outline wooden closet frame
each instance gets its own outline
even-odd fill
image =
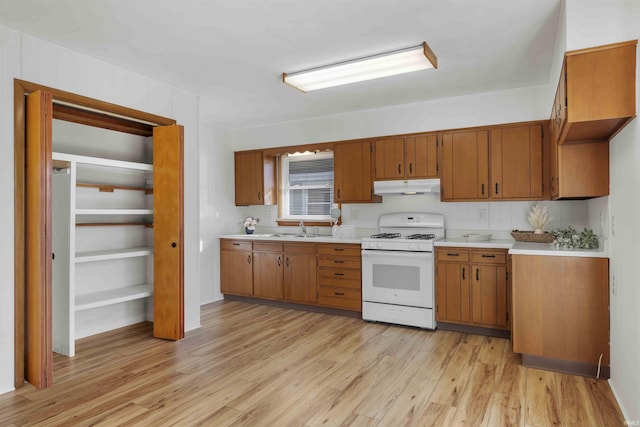
[[[96,127],[145,136],[152,136],[154,126],[177,125],[175,120],[52,88],[14,78],[14,249],[14,288],[15,292],[14,299],[14,386],[18,388],[23,386],[25,381],[26,305],[26,271],[27,267],[26,242],[26,149],[26,96],[36,91],[41,90],[52,94],[55,107],[51,114],[53,118]],[[30,267],[41,268],[32,262]],[[47,195],[41,194],[40,197],[46,199]],[[51,328],[50,320],[46,328]]]

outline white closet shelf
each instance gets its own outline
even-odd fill
[[[153,247],[135,247],[133,248],[95,251],[81,252],[76,253],[75,258],[76,263],[121,259],[128,258],[148,256],[153,254]]]
[[[153,284],[141,284],[87,294],[79,295],[75,297],[75,311],[78,311],[101,307],[128,301],[145,298],[153,295]]]
[[[81,208],[79,209],[75,209],[75,214],[78,215],[153,215],[153,209],[89,209]]]
[[[116,160],[94,157],[70,154],[57,152],[52,152],[52,159],[58,161],[75,161],[79,163],[90,165],[111,167],[135,170],[144,171],[153,171],[153,165],[144,163],[133,162]]]

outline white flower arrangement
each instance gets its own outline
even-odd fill
[[[549,216],[546,206],[542,207],[539,203],[535,203],[537,204],[533,205],[528,215],[528,221],[535,229],[534,234],[544,234],[543,227],[550,223],[554,219]]]
[[[246,229],[251,230],[255,230],[255,227],[258,222],[260,222],[260,218],[256,218],[249,216],[244,219],[241,219],[240,224],[242,224]]]

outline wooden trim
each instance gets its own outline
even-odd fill
[[[432,63],[434,69],[438,69],[438,63],[437,58],[433,51],[431,49],[426,42],[423,42],[422,44],[425,57]]]
[[[583,54],[616,48],[624,47],[629,46],[635,46],[639,43],[637,39],[636,40],[632,40],[621,42],[604,45],[593,47],[569,51],[565,52],[565,57],[570,56]]]
[[[596,378],[598,366],[594,364],[552,358],[526,354],[522,354],[522,366],[570,374]],[[610,378],[610,366],[602,364],[600,372],[600,379],[606,379]]]
[[[79,183],[75,183],[77,187],[91,188],[98,188],[100,192],[114,192],[114,190],[142,191],[146,194],[153,194],[153,189],[149,188],[141,187],[126,186],[112,185],[108,185],[88,183]]]
[[[510,331],[505,329],[500,329],[483,327],[464,324],[451,323],[447,322],[437,322],[437,329],[479,335],[510,339],[511,334]]]
[[[25,225],[25,114],[25,103],[24,89],[20,81],[14,79],[14,388],[21,388],[25,382],[25,282],[25,250],[26,246]]]
[[[54,104],[53,109],[53,118],[79,124],[132,134],[147,137],[152,135],[153,126],[149,124],[128,120],[124,118],[111,115],[83,109],[61,104]]]
[[[81,108],[85,107],[110,116],[116,116],[127,117],[131,119],[157,125],[169,125],[176,124],[175,120],[110,103],[45,86],[17,79],[14,81],[21,86],[22,94],[28,94],[37,90],[43,90],[52,93],[54,101],[59,101],[71,104]]]
[[[224,294],[224,299],[227,300],[239,301],[249,303],[285,308],[295,309],[341,316],[357,318],[361,318],[362,316],[360,311],[345,310],[309,304],[301,304],[282,301],[240,296],[228,294]]]
[[[247,150],[250,151],[263,151],[266,155],[273,156],[277,156],[287,154],[300,153],[308,151],[312,152],[319,151],[332,151],[334,146],[334,142],[322,142],[320,143],[313,143],[300,145],[269,148],[262,150]]]

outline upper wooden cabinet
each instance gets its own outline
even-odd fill
[[[449,132],[442,134],[442,163],[441,182],[442,188],[441,201],[506,200],[537,200],[545,198],[543,164],[543,125],[539,123],[511,125],[478,130],[459,132]]]
[[[552,199],[582,199],[600,197],[609,195],[609,141],[602,141],[595,143],[566,144],[559,145],[551,141],[550,158],[550,193]]]
[[[636,50],[637,40],[632,41],[567,52],[565,56],[551,118],[552,133],[559,144],[598,141],[607,141],[614,135],[636,115]]]
[[[334,147],[334,202],[347,203],[376,202],[381,201],[381,197],[373,195],[372,156],[372,142],[368,141],[342,142],[336,143]]]
[[[375,158],[374,179],[379,180],[410,179],[437,178],[439,173],[437,135],[434,133],[421,135],[381,139],[374,142]]]
[[[490,173],[491,177],[490,186],[490,199],[530,199],[543,198],[543,145],[542,124],[512,127],[498,128],[490,131]]]
[[[469,200],[485,199],[489,197],[488,178],[488,130],[472,131],[443,133],[442,137],[443,165],[441,180],[442,189],[441,198],[444,201]]]
[[[241,152],[235,152],[235,201],[236,206],[257,205],[271,205],[277,203],[276,175],[275,157],[266,155],[261,151],[243,151]]]

